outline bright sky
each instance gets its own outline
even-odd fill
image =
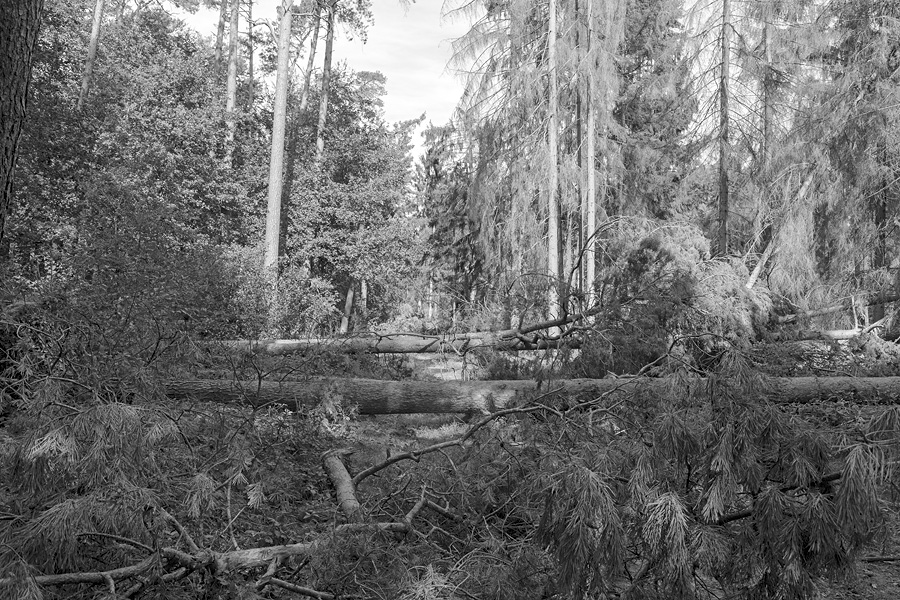
[[[451,40],[463,34],[469,27],[465,20],[444,20],[441,16],[441,0],[420,0],[404,8],[399,0],[373,0],[374,25],[370,28],[366,45],[359,40],[349,41],[340,29],[335,39],[334,56],[336,61],[346,61],[354,70],[381,71],[387,78],[388,96],[384,99],[385,119],[392,123],[417,117],[426,112],[426,122],[442,125],[448,121],[462,92],[462,81],[447,66],[452,54]],[[202,10],[195,15],[183,15],[184,19],[202,35],[215,35],[218,14],[214,11]],[[254,19],[275,19],[278,0],[258,0],[254,5]],[[323,45],[320,41],[316,66],[321,67]],[[418,147],[421,140],[417,137],[413,141]],[[241,31],[247,27],[242,21]]]

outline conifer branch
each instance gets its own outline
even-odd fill
[[[755,509],[752,507],[721,516],[716,522],[716,525],[725,525],[731,522],[739,520],[753,516]],[[835,472],[824,476],[818,480],[807,485],[806,487],[815,486],[819,486],[839,479],[843,476],[841,472]],[[799,488],[800,485],[783,486],[779,491],[783,493]]]

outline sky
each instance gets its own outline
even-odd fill
[[[385,119],[391,123],[426,115],[425,123],[445,124],[450,118],[462,91],[462,80],[447,66],[452,54],[451,40],[465,33],[469,24],[465,19],[443,19],[441,13],[442,0],[418,0],[404,8],[399,0],[372,0],[375,24],[369,29],[367,43],[363,44],[361,40],[348,40],[345,32],[339,29],[334,44],[334,56],[336,61],[346,61],[351,68],[360,71],[381,71],[387,78],[387,95],[384,99]],[[194,15],[181,15],[190,25],[203,35],[215,35],[218,14],[214,11],[202,10]],[[254,19],[275,19],[278,0],[258,0],[254,4]],[[421,139],[418,131],[414,139],[417,156],[421,148]],[[323,47],[321,42],[317,66],[321,66]],[[241,30],[245,30],[246,25],[242,23]]]

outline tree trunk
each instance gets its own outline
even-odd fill
[[[240,0],[232,0],[229,37],[229,54],[227,76],[226,99],[226,163],[232,167],[236,126],[235,108],[236,104],[237,80],[238,38]]]
[[[502,336],[495,333],[486,332],[455,335],[432,336],[402,333],[395,334],[355,336],[347,338],[323,338],[270,340],[230,340],[211,342],[210,346],[221,345],[229,350],[277,355],[301,354],[307,352],[377,353],[383,354],[432,353],[461,353],[480,348],[488,348],[504,351],[530,350],[578,346],[577,340],[558,341],[537,339],[533,341],[521,340],[513,336]]]
[[[332,1],[327,8],[326,24],[327,26],[325,51],[320,99],[320,106],[317,130],[316,151],[314,164],[317,171],[321,168],[324,157],[324,150],[325,146],[324,135],[327,118],[333,50],[336,5],[336,1]]]
[[[343,335],[348,333],[354,304],[354,289],[352,279],[346,293],[344,310],[341,321],[339,333]]]
[[[368,282],[365,278],[361,280],[360,289],[360,298],[358,303],[359,319],[363,332],[368,330]],[[429,314],[431,311],[431,305],[429,305]]]
[[[76,105],[76,110],[81,110],[89,91],[90,83],[98,48],[103,15],[105,3],[105,0],[96,0],[95,5],[91,33],[82,81],[78,99]]]
[[[17,0],[12,2],[0,0],[0,131],[2,147],[0,154],[0,255],[2,255],[2,245],[6,221],[12,197],[12,186],[19,139],[26,112],[26,104],[34,51],[37,43],[43,7],[43,0]]]
[[[731,7],[730,0],[723,0],[721,38],[721,69],[719,93],[720,105],[719,158],[719,191],[718,216],[717,254],[722,256],[727,255],[729,203],[729,190],[728,167],[730,159],[730,128],[729,112],[730,78],[731,20]]]
[[[229,4],[229,0],[221,0],[215,48],[215,62],[217,66],[221,64],[224,39],[224,33],[226,20],[227,10]]]
[[[795,321],[799,318],[811,318],[835,313],[851,308],[853,304],[853,298],[841,304],[823,308],[790,315],[784,315],[776,318],[776,322],[780,324],[790,323]],[[900,294],[892,293],[887,294],[871,294],[865,301],[867,306],[882,305],[900,300]]]
[[[872,266],[875,271],[884,271],[889,265],[887,249],[887,233],[888,225],[887,214],[888,192],[892,184],[893,176],[888,180],[883,181],[881,193],[876,195],[874,199],[873,213],[876,236]],[[879,321],[885,317],[884,304],[870,305],[869,322]],[[886,158],[886,152],[881,153]]]
[[[280,9],[277,68],[271,147],[264,257],[263,270],[270,279],[277,279],[276,269],[279,255],[280,228],[283,175],[287,96],[289,73],[292,5],[294,0],[285,0]]]
[[[254,0],[247,0],[248,45],[248,97],[247,106],[248,110],[252,109],[255,99],[254,66],[254,26],[252,8]]]
[[[559,175],[558,160],[558,77],[556,61],[557,41],[557,0],[549,0],[548,48],[547,57],[550,81],[549,98],[548,149],[550,169],[547,193],[548,211],[548,251],[547,255],[548,295],[548,310],[550,318],[559,317],[561,313],[560,302],[560,234],[558,192],[558,179]]]
[[[593,27],[593,10],[594,0],[588,0],[587,7],[587,31],[586,42],[588,57],[588,63],[586,123],[587,134],[586,147],[586,192],[584,257],[585,265],[585,290],[586,306],[592,306],[594,299],[594,284],[596,277],[596,257],[597,209],[596,182],[596,109],[594,95],[596,86],[593,41],[594,32]]]
[[[595,399],[602,395],[607,397],[607,402],[615,402],[617,397],[635,393],[672,394],[673,381],[665,378],[576,379],[543,382],[538,384],[530,380],[443,382],[417,381],[387,381],[363,379],[321,378],[303,382],[273,382],[214,380],[180,381],[166,384],[166,393],[170,398],[229,403],[249,402],[256,406],[273,403],[285,405],[293,409],[303,406],[315,406],[324,398],[338,400],[347,406],[357,406],[360,414],[468,413],[491,412],[524,404],[530,399],[555,391],[565,394],[573,403],[580,398]],[[893,404],[900,395],[900,377],[868,378],[842,377],[769,378],[767,390],[759,395],[759,399],[779,403],[808,403],[825,400]],[[699,379],[692,383],[702,390],[707,384],[706,380]]]

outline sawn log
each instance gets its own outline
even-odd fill
[[[578,379],[546,381],[540,384],[530,380],[448,382],[438,381],[386,381],[365,379],[320,378],[302,382],[203,380],[169,382],[164,389],[169,397],[180,399],[234,403],[246,402],[253,405],[278,404],[292,408],[317,406],[321,401],[339,401],[346,405],[357,405],[360,414],[464,413],[484,413],[524,404],[531,399],[555,391],[583,401],[607,395],[614,397],[632,393],[667,394],[679,393],[677,384],[666,378]],[[833,400],[867,403],[897,403],[900,396],[900,377],[864,378],[842,377],[768,378],[755,397],[779,403],[804,403]],[[698,378],[690,385],[705,386],[707,381]]]

